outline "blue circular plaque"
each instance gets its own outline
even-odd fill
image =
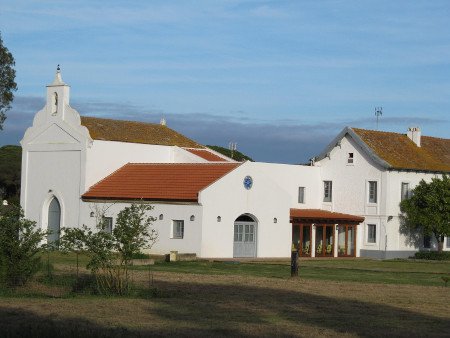
[[[251,176],[246,176],[244,179],[243,183],[245,188],[245,189],[249,190],[251,189],[253,184],[253,180]]]

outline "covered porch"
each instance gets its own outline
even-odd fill
[[[316,209],[290,209],[290,221],[292,225],[292,251],[298,251],[300,257],[356,257],[356,250],[357,225],[364,221],[364,217]]]

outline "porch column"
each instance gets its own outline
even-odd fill
[[[316,228],[314,223],[312,223],[311,226],[311,257],[315,257],[316,247],[315,238],[316,240]]]
[[[333,241],[333,255],[334,257],[338,257],[338,238],[339,232],[338,230],[339,224],[335,224],[334,236]]]

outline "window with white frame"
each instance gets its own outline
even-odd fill
[[[184,236],[184,221],[182,220],[173,220],[172,222],[173,230],[172,228],[173,233],[172,234],[172,238],[177,239],[182,239]]]
[[[353,152],[349,152],[348,155],[347,163],[349,164],[353,164],[354,162],[354,154]]]
[[[331,202],[332,200],[332,181],[324,181],[324,196],[323,201],[326,202]]]
[[[410,194],[410,184],[406,182],[402,182],[401,185],[401,201],[408,199],[411,197]]]
[[[367,243],[376,243],[376,224],[367,224]]]
[[[107,233],[112,234],[113,224],[113,218],[111,217],[102,217],[102,231],[106,232]]]
[[[368,199],[369,203],[377,203],[377,181],[370,181],[368,182],[369,186]]]
[[[298,190],[298,203],[300,203],[304,204],[305,202],[305,187],[299,187]]]

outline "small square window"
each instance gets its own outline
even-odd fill
[[[376,243],[376,224],[367,224],[367,243]]]
[[[110,234],[112,233],[113,225],[113,218],[111,217],[102,217],[102,231],[103,231]]]
[[[172,221],[173,227],[173,233],[172,238],[177,239],[182,239],[184,236],[184,221],[182,220],[174,220]]]
[[[350,152],[349,154],[348,152],[348,161],[347,159],[348,164],[353,164],[354,162],[354,153]]]
[[[298,192],[298,203],[300,203],[304,204],[305,202],[305,187],[299,187]]]
[[[332,181],[324,181],[324,196],[323,201],[326,202],[331,202],[332,200]]]
[[[377,181],[369,181],[369,199],[368,197],[369,203],[377,203]]]

